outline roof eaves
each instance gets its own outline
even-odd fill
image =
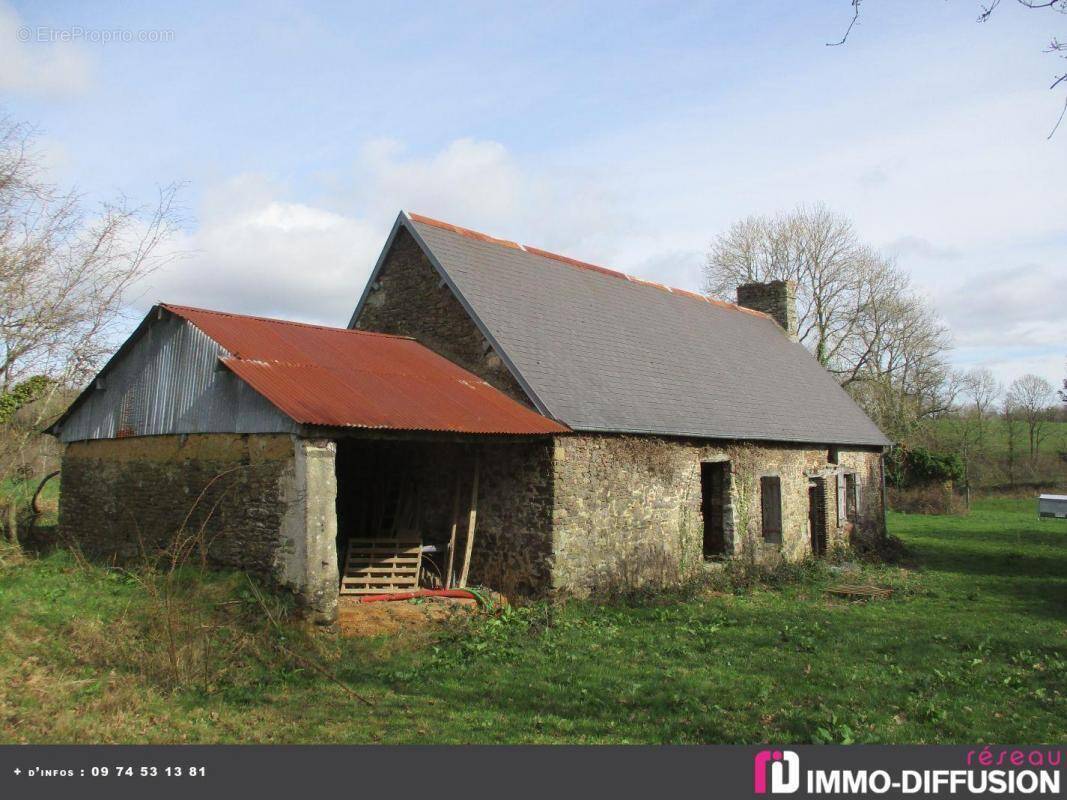
[[[601,427],[586,425],[570,425],[571,430],[575,433],[592,433],[621,434],[637,436],[659,436],[677,438],[687,438],[714,441],[747,441],[767,443],[777,442],[791,444],[867,447],[889,447],[893,444],[882,434],[882,441],[832,440],[799,437],[767,436],[730,436],[709,434],[705,432],[678,430],[654,430],[634,428]]]

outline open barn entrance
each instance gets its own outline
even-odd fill
[[[336,460],[337,482],[337,544],[341,595],[372,595],[408,591],[424,588],[450,588],[465,586],[473,539],[467,532],[474,529],[477,506],[477,450],[453,442],[339,439]]]

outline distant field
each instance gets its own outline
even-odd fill
[[[828,564],[809,564],[758,588],[711,586],[695,594],[647,598],[638,604],[540,603],[444,630],[366,640],[346,640],[269,626],[246,579],[234,574],[184,574],[174,630],[210,647],[203,659],[193,650],[168,654],[167,619],[144,576],[80,564],[69,552],[21,562],[0,552],[0,742],[688,743],[709,742],[828,742],[1055,743],[1067,738],[1067,520],[1037,520],[1032,500],[984,500],[966,518],[891,514],[890,525],[910,549],[904,566],[864,566],[846,580],[893,587],[891,600],[865,602],[830,599],[823,591],[844,577]],[[209,626],[187,622],[192,611],[211,615]],[[307,665],[321,662],[346,689]],[[310,656],[307,662],[288,657],[294,647]],[[184,676],[177,685],[168,676],[172,665]],[[373,707],[357,701],[349,689],[373,701]]]
[[[1067,450],[1067,422],[1051,422],[1045,424],[1048,431],[1040,447],[1043,454],[1054,455],[1062,450]],[[1008,440],[1006,426],[1000,420],[990,420],[986,426],[987,446],[991,455],[1003,457],[1008,453]],[[953,421],[940,419],[930,421],[929,424],[936,437],[948,440]],[[1026,431],[1020,425],[1020,434],[1017,445],[1020,458],[1025,457],[1030,451]],[[1067,464],[1063,467],[1067,472]]]

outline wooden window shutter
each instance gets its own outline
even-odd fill
[[[846,520],[847,515],[846,500],[846,483],[844,473],[837,473],[837,523],[840,527]]]
[[[782,518],[780,480],[779,476],[766,476],[760,478],[761,500],[762,534],[765,541],[770,542],[782,542]]]
[[[845,489],[846,515],[849,521],[855,522],[858,518],[859,498],[858,477],[856,473],[847,473],[845,476]]]

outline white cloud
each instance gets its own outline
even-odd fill
[[[244,176],[215,189],[204,203],[201,227],[172,243],[172,247],[187,254],[149,278],[140,294],[143,305],[163,301],[237,312],[279,316],[338,325],[346,324],[388,229],[322,209],[267,196],[268,184],[261,179]]]
[[[604,215],[599,199],[591,192],[567,206],[566,224],[556,225],[562,216],[556,209],[566,193],[565,185],[529,175],[499,142],[460,139],[427,156],[408,156],[396,141],[373,141],[360,151],[351,188],[326,204],[299,203],[287,198],[287,190],[261,175],[240,175],[208,191],[197,209],[198,227],[171,244],[173,248],[188,254],[149,278],[139,292],[141,308],[158,301],[344,325],[353,309],[399,209],[421,213],[500,236],[522,237],[522,241],[571,252],[591,230],[602,234],[611,226],[590,224]]]
[[[464,138],[452,142],[436,153],[425,157],[408,157],[399,143],[391,140],[377,140],[361,148],[359,168],[363,175],[363,201],[382,209],[404,209],[429,214],[441,214],[450,219],[466,219],[475,218],[502,223],[513,219],[521,207],[538,189],[521,172],[503,145],[492,141],[480,141]]]
[[[48,30],[27,26],[14,9],[0,2],[0,91],[48,96],[81,94],[90,86],[92,69],[90,59],[84,50],[73,42],[48,41]]]
[[[1026,374],[1035,374],[1044,378],[1057,388],[1062,386],[1062,381],[1067,375],[1067,348],[1056,352],[1032,353],[1026,352],[1024,348],[1010,348],[982,349],[961,348],[957,355],[957,362],[962,368],[983,367],[991,370],[1004,387],[1009,386],[1012,381]]]
[[[925,238],[912,235],[904,235],[884,245],[881,249],[886,255],[896,258],[921,258],[940,261],[958,260],[961,256],[960,250],[938,245]]]
[[[985,271],[970,276],[942,295],[939,305],[944,316],[952,327],[957,345],[964,347],[1047,347],[1062,346],[1067,352],[1067,321],[1062,312],[1067,305],[1067,287],[1062,280],[1061,271],[1044,265],[1029,264],[1019,267]]]

